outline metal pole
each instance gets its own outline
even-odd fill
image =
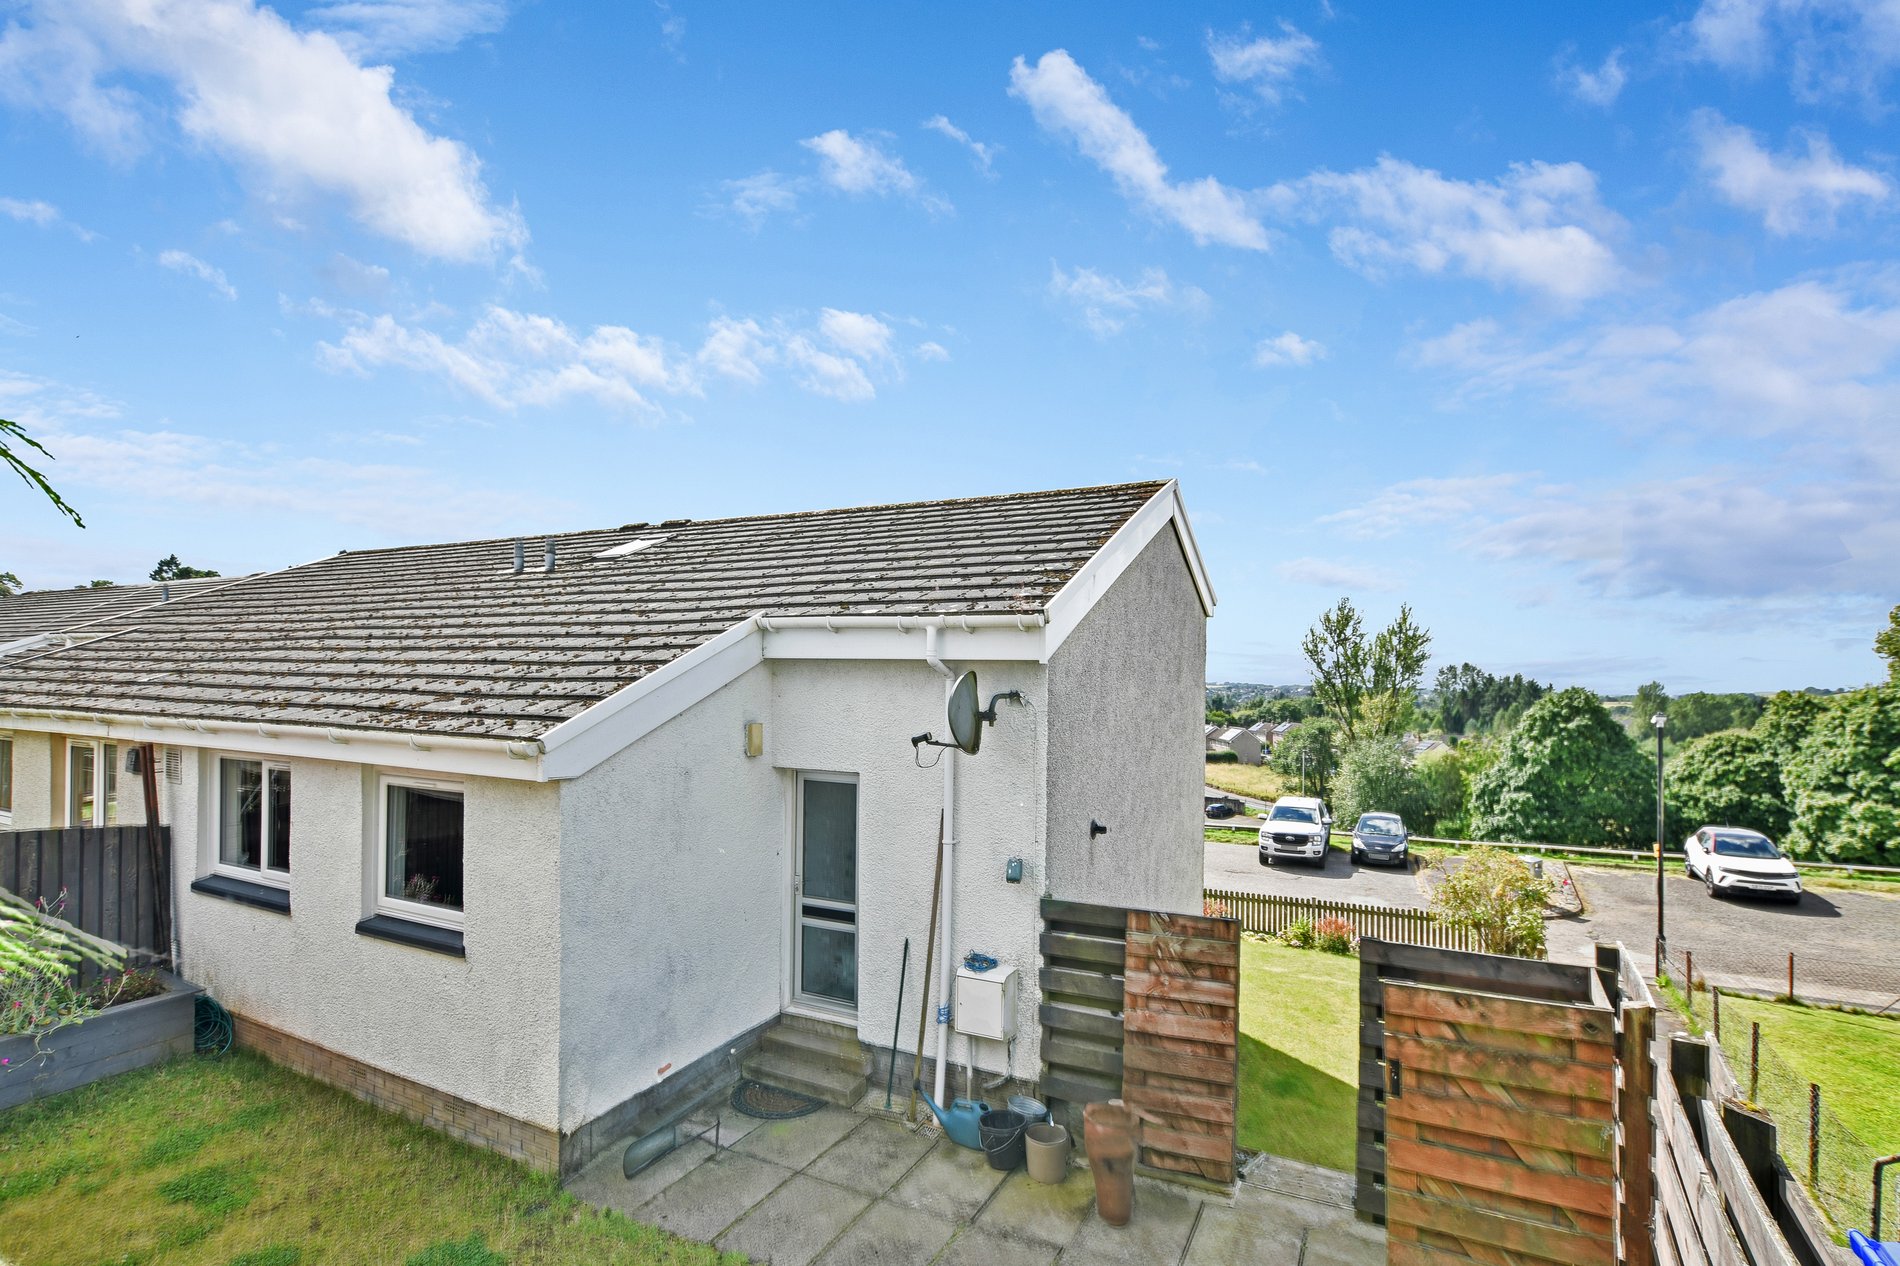
[[[1656,732],[1656,855],[1657,940],[1666,944],[1665,912],[1665,882],[1664,855],[1666,832],[1664,800],[1663,738],[1666,717],[1660,712],[1651,718]]]
[[[887,1090],[885,1110],[890,1111],[893,1105],[893,1092],[895,1068],[898,1060],[898,1041],[902,1017],[903,992],[907,974],[908,958],[910,950],[910,939],[906,937],[903,943],[898,996],[893,1026],[893,1036],[890,1052],[890,1061],[887,1076]]]

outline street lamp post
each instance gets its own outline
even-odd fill
[[[1665,918],[1665,876],[1664,863],[1665,829],[1663,744],[1666,716],[1660,712],[1650,718],[1656,734],[1656,833],[1657,963],[1656,969],[1659,976],[1663,973],[1666,941]]]

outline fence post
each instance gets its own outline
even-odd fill
[[[1720,994],[1718,989],[1711,987],[1712,1021],[1713,1034],[1719,1045],[1721,1034]]]
[[[1685,950],[1685,970],[1684,993],[1687,1003],[1688,1013],[1692,1019],[1695,1014],[1695,978],[1693,968],[1693,950]]]
[[[1818,1193],[1819,1189],[1818,1173],[1820,1149],[1820,1125],[1821,1097],[1820,1088],[1817,1083],[1810,1083],[1809,1094],[1809,1147],[1808,1162],[1810,1187]]]
[[[1751,1022],[1750,1078],[1750,1089],[1749,1100],[1751,1104],[1759,1104],[1758,1086],[1759,1074],[1760,1036],[1760,1022]]]
[[[1790,1002],[1795,1001],[1795,952],[1790,950],[1788,956],[1788,998]]]

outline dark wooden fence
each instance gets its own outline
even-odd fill
[[[1122,1013],[1128,912],[1120,908],[1043,898],[1041,947],[1044,963],[1039,975],[1043,998],[1040,1013],[1043,1065],[1041,1087],[1044,1096],[1078,1106],[1122,1096],[1124,1034]]]
[[[1324,899],[1206,889],[1203,896],[1208,908],[1224,910],[1244,931],[1276,935],[1302,920],[1316,922],[1322,918],[1341,918],[1352,926],[1354,936],[1388,942],[1458,950],[1475,950],[1479,947],[1474,932],[1446,924],[1426,910],[1334,901]]]
[[[145,826],[116,827],[0,832],[0,886],[31,902],[61,903],[60,917],[85,932],[156,960],[170,956],[160,908],[164,878],[156,875],[149,834]],[[169,828],[160,827],[160,856],[169,856]]]

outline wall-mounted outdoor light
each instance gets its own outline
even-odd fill
[[[760,757],[764,751],[763,722],[746,722],[743,727],[744,737],[744,754],[748,757]]]

